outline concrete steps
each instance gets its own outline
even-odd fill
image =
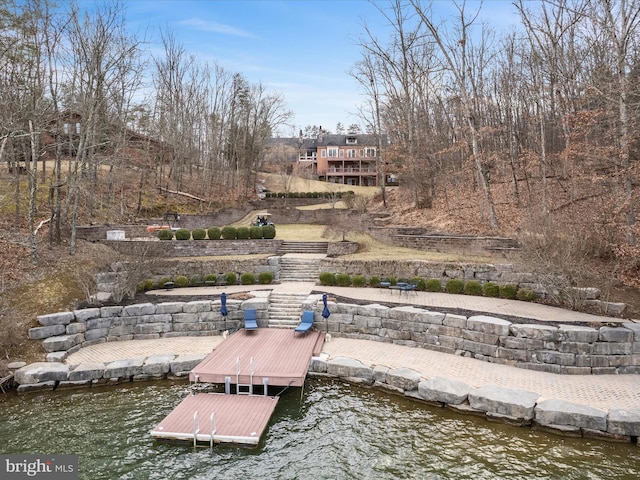
[[[320,271],[320,261],[316,258],[306,258],[282,256],[280,259],[280,282],[318,282]]]
[[[278,254],[295,253],[304,253],[327,254],[328,242],[303,242],[287,241],[283,241],[278,251]]]
[[[294,328],[300,323],[302,312],[302,303],[307,297],[307,295],[301,295],[281,293],[271,293],[269,300],[269,328]]]

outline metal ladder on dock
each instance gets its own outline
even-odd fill
[[[250,363],[249,384],[241,384],[239,379],[240,377],[240,367],[241,361],[240,357],[237,357],[236,366],[236,393],[240,395],[253,395],[253,378],[255,370],[254,360],[251,356]]]
[[[214,443],[214,436],[217,430],[217,424],[215,412],[212,412],[210,416],[210,421],[209,440],[210,448],[213,449]],[[200,416],[197,410],[194,412],[193,445],[195,449],[197,446],[198,435],[200,434]]]

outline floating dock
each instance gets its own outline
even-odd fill
[[[202,393],[189,395],[160,423],[150,433],[153,438],[186,441],[192,441],[194,446],[205,441],[212,446],[216,443],[240,444],[253,446],[257,445],[277,404],[278,398],[267,396],[269,386],[302,387],[313,356],[321,354],[325,336],[322,332],[311,331],[303,335],[295,335],[292,329],[263,328],[253,331],[239,330],[232,334],[190,372],[190,382],[225,384],[225,393]],[[262,386],[263,395],[254,395],[254,386]],[[231,394],[231,385],[235,385],[235,395]]]
[[[205,442],[213,446],[214,443],[224,443],[248,445],[253,446],[257,445],[278,402],[278,397],[229,395],[217,393],[198,393],[187,397],[160,423],[149,433],[153,438],[194,442],[194,445]]]

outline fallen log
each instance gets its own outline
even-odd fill
[[[206,200],[202,198],[188,193],[175,190],[171,190],[167,188],[159,186],[157,187],[160,191],[164,192],[183,196],[200,201],[205,202]]]

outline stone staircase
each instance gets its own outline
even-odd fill
[[[281,283],[286,282],[311,282],[315,283],[318,281],[320,272],[320,263],[318,258],[312,258],[294,257],[282,256],[280,259],[280,272],[279,279]]]
[[[287,241],[283,241],[277,252],[278,254],[295,253],[304,253],[327,254],[328,242],[305,242]]]
[[[300,323],[302,311],[302,303],[307,297],[307,295],[302,295],[282,293],[271,293],[269,300],[269,328],[294,328]]]

